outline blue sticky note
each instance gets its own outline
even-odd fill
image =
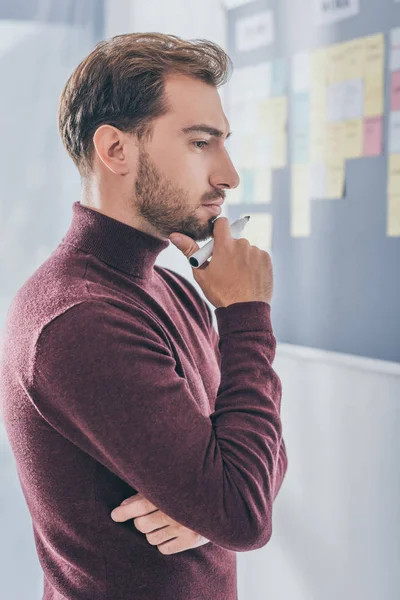
[[[271,96],[277,96],[286,95],[287,89],[287,80],[288,76],[287,69],[287,61],[282,58],[280,59],[276,59],[272,61],[271,78]]]
[[[297,133],[293,136],[292,141],[292,164],[307,164],[309,160],[309,149],[310,137],[308,132],[304,133]]]
[[[242,198],[244,204],[250,204],[254,203],[255,183],[255,169],[243,169],[241,173]]]
[[[308,93],[298,93],[293,95],[292,100],[291,125],[292,131],[297,133],[300,132],[302,133],[309,132],[310,126],[310,98]]]

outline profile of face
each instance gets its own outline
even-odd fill
[[[114,175],[125,175],[117,179],[123,187],[126,221],[139,229],[157,237],[165,239],[173,232],[181,232],[197,241],[202,241],[211,237],[216,213],[205,205],[215,200],[220,201],[225,198],[225,190],[237,187],[239,183],[239,176],[233,165],[225,146],[229,132],[229,124],[223,110],[219,94],[216,87],[190,77],[176,74],[168,77],[165,84],[165,92],[170,109],[167,114],[153,120],[153,132],[151,140],[138,142],[136,137],[120,133],[110,126],[104,126],[109,130],[115,130],[108,136],[107,130],[103,138],[94,139],[97,151]],[[114,178],[113,190],[118,192]],[[107,150],[104,156],[102,148]]]

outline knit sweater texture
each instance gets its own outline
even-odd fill
[[[237,600],[236,553],[262,548],[271,539],[273,506],[286,472],[287,462],[280,415],[282,389],[279,377],[272,367],[277,343],[272,330],[270,305],[262,301],[240,302],[215,309],[218,331],[213,327],[211,310],[186,277],[154,263],[168,243],[75,201],[71,224],[60,244],[19,289],[10,306],[3,331],[0,376],[0,398],[5,429],[15,460],[22,491],[31,516],[35,545],[44,576],[43,600]],[[206,545],[165,556],[135,527],[132,519],[117,524],[109,514],[125,499],[138,492],[173,519],[210,540]]]

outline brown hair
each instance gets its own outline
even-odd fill
[[[62,92],[58,108],[58,121],[60,134],[64,145],[83,178],[89,174],[92,166],[93,134],[101,124],[110,124],[125,132],[135,133],[140,141],[144,137],[150,139],[152,132],[152,120],[168,112],[168,106],[164,94],[165,77],[172,73],[184,74],[218,87],[228,81],[233,68],[232,61],[220,46],[210,41],[201,39],[187,41],[176,36],[159,33],[131,33],[116,36],[98,43],[93,50],[75,69],[69,78]]]

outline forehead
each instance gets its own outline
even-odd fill
[[[216,87],[194,78],[183,75],[175,74],[168,76],[165,85],[165,94],[169,104],[170,111],[165,117],[169,120],[170,124],[174,124],[183,127],[189,127],[196,123],[206,123],[227,133],[229,132],[229,124],[223,109],[220,96]]]

